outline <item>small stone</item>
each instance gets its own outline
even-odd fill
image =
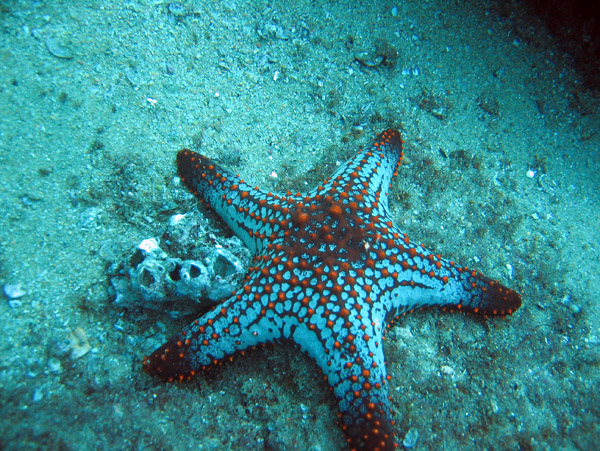
[[[45,44],[48,51],[55,57],[61,59],[69,59],[73,58],[73,53],[60,42],[55,36],[50,36],[45,39]]]
[[[507,271],[507,275],[510,280],[512,280],[514,276],[514,267],[509,263],[507,263],[506,266]]]
[[[3,291],[6,297],[11,300],[17,299],[24,296],[27,292],[22,288],[21,284],[5,284],[3,288]]]
[[[70,358],[73,360],[77,360],[86,355],[91,349],[87,336],[84,330],[80,326],[72,331],[69,338],[70,352]]]
[[[453,376],[455,372],[453,368],[447,365],[442,365],[440,371],[441,369],[441,373],[447,376]]]
[[[95,225],[97,220],[99,217],[102,211],[99,207],[90,207],[81,213],[79,219],[78,224],[81,228],[88,229]]]
[[[566,306],[570,309],[572,313],[577,314],[581,311],[581,309],[578,305],[574,303],[572,298],[570,294],[567,294],[562,298],[561,303]]]
[[[406,435],[405,436],[402,444],[406,448],[413,448],[416,444],[418,440],[419,434],[418,430],[415,428],[410,428]]]
[[[53,374],[58,374],[62,372],[62,366],[60,360],[59,360],[55,357],[50,357],[48,360],[47,367],[48,365],[48,370]]]
[[[121,332],[125,331],[125,324],[122,318],[120,318],[113,326],[115,329]]]
[[[354,55],[355,60],[359,62],[362,65],[369,68],[373,68],[378,66],[383,63],[384,59],[382,55],[375,53],[365,52],[361,52]]]
[[[490,401],[490,405],[491,411],[492,413],[497,414],[500,410],[499,406],[496,400],[492,399]]]
[[[32,399],[35,404],[43,399],[43,392],[41,387],[37,387],[33,394],[33,398]]]
[[[355,137],[359,137],[360,136],[364,133],[365,129],[363,125],[359,124],[358,125],[354,125],[352,128],[352,133]]]

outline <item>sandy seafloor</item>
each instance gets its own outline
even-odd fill
[[[487,320],[432,310],[404,316],[388,332],[385,347],[398,439],[412,429],[420,433],[415,450],[487,450],[592,449],[600,441],[599,194],[599,102],[542,24],[515,5],[499,7],[495,2],[400,1],[282,2],[229,0],[221,2],[112,1],[80,2],[3,1],[0,5],[0,284],[20,284],[26,295],[0,304],[0,448],[11,450],[56,449],[200,449],[339,450],[346,444],[337,420],[337,406],[315,365],[291,346],[266,347],[181,385],[160,383],[141,371],[141,359],[187,322],[156,312],[133,312],[115,306],[107,292],[106,265],[119,260],[142,239],[160,234],[169,215],[197,209],[176,178],[174,156],[183,145],[200,150],[266,190],[306,190],[386,127],[400,127],[405,139],[405,162],[392,186],[391,207],[395,221],[412,239],[521,291],[524,305],[512,318]],[[81,357],[68,353],[72,336],[86,337],[92,349]],[[366,68],[354,58],[363,52],[386,55],[385,64]],[[219,224],[216,233],[230,233]]]

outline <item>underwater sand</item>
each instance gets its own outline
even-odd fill
[[[115,1],[63,2],[5,1],[0,7],[0,285],[14,291],[0,303],[0,448],[10,450],[59,449],[175,449],[340,450],[345,446],[334,399],[314,364],[290,345],[259,349],[181,385],[160,383],[141,371],[141,359],[190,321],[155,312],[126,310],[113,304],[105,268],[126,256],[141,240],[161,234],[169,216],[198,209],[176,178],[175,155],[184,146],[201,151],[265,190],[308,190],[383,129],[397,126],[405,139],[405,160],[391,189],[391,210],[396,223],[414,240],[521,292],[524,306],[510,318],[489,320],[429,310],[401,317],[388,332],[385,347],[397,436],[401,441],[410,429],[419,432],[415,450],[483,450],[592,449],[600,438],[600,321],[599,314],[600,134],[599,103],[543,24],[521,10],[495,6],[496,2],[230,1],[217,2]],[[231,232],[215,220],[215,233],[226,236]]]

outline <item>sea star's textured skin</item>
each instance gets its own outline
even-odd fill
[[[402,141],[398,130],[388,130],[379,135],[371,147],[360,151],[320,186],[306,194],[270,194],[251,187],[207,158],[187,150],[179,152],[177,160],[180,178],[194,194],[208,203],[253,252],[254,262],[243,287],[231,297],[192,323],[179,334],[144,360],[144,369],[168,381],[187,380],[210,365],[220,362],[234,353],[263,343],[284,340],[292,341],[311,356],[324,373],[338,401],[342,425],[351,449],[388,450],[396,448],[382,341],[386,326],[400,314],[420,308],[434,306],[485,315],[509,315],[521,306],[521,295],[474,271],[469,270],[413,244],[392,222],[388,207],[388,189],[402,156]]]

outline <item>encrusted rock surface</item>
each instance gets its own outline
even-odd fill
[[[180,214],[170,217],[166,230],[161,237],[153,237],[142,240],[123,260],[110,266],[108,271],[116,305],[132,308],[145,308],[168,311],[175,317],[197,310],[197,303],[216,301],[228,296],[236,289],[247,271],[250,260],[250,252],[237,237],[219,238],[208,231],[206,220],[196,214]]]

